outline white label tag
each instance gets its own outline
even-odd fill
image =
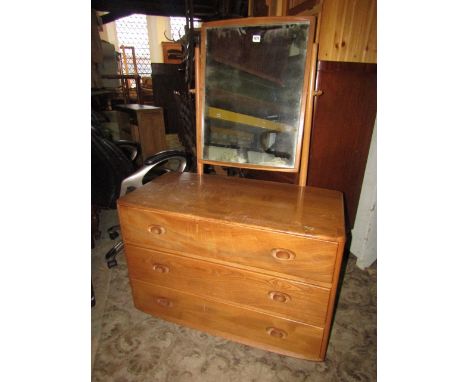
[[[260,42],[261,36],[259,35],[253,35],[252,37],[252,41],[255,42]]]

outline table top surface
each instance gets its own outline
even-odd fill
[[[119,206],[135,207],[188,216],[192,218],[227,222],[238,225],[270,230],[336,242],[343,242],[345,238],[344,208],[342,192],[312,187],[301,187],[290,184],[215,175],[200,175],[192,173],[169,173],[159,177],[119,199]]]

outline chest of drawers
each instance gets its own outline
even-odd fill
[[[160,318],[263,349],[291,356],[313,360],[323,360],[326,353],[345,238],[342,194],[336,191],[254,180],[184,173],[165,175],[119,199],[118,208],[134,302],[136,308]]]

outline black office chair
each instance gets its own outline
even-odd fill
[[[157,177],[171,171],[182,172],[186,169],[189,158],[187,154],[180,150],[165,150],[147,158],[141,168],[136,169],[135,160],[139,154],[139,145],[130,141],[114,141],[97,125],[91,127],[91,152],[92,156],[91,163],[91,186],[92,205],[97,208],[106,209],[116,208],[116,202],[119,197],[128,193]],[[122,242],[117,242],[106,255],[107,264],[109,268],[117,265],[116,256],[123,246]],[[109,236],[114,240],[118,235],[118,226],[113,226],[108,229]]]
[[[183,91],[177,91],[173,91],[173,98],[176,108],[178,120],[177,122],[178,136],[186,152],[190,153],[192,157],[196,158],[196,130],[195,107],[195,102],[194,98],[190,93]]]

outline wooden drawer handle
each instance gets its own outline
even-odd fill
[[[271,255],[276,259],[278,260],[282,260],[289,261],[294,259],[295,257],[295,253],[289,250],[280,248],[276,248],[271,251]]]
[[[287,337],[287,333],[284,331],[280,329],[272,327],[268,327],[266,330],[268,334],[269,335],[276,338],[284,339]]]
[[[170,300],[166,298],[162,297],[158,297],[154,299],[156,303],[157,304],[163,307],[168,308],[172,307],[173,306],[173,302]]]
[[[269,298],[274,301],[284,303],[290,302],[291,298],[288,294],[276,291],[270,291],[268,294]]]
[[[153,271],[161,273],[168,273],[169,271],[169,267],[165,265],[156,263],[155,265],[154,263],[152,267]]]
[[[159,225],[151,225],[147,227],[149,232],[157,235],[161,235],[165,233],[166,232],[165,228]]]

